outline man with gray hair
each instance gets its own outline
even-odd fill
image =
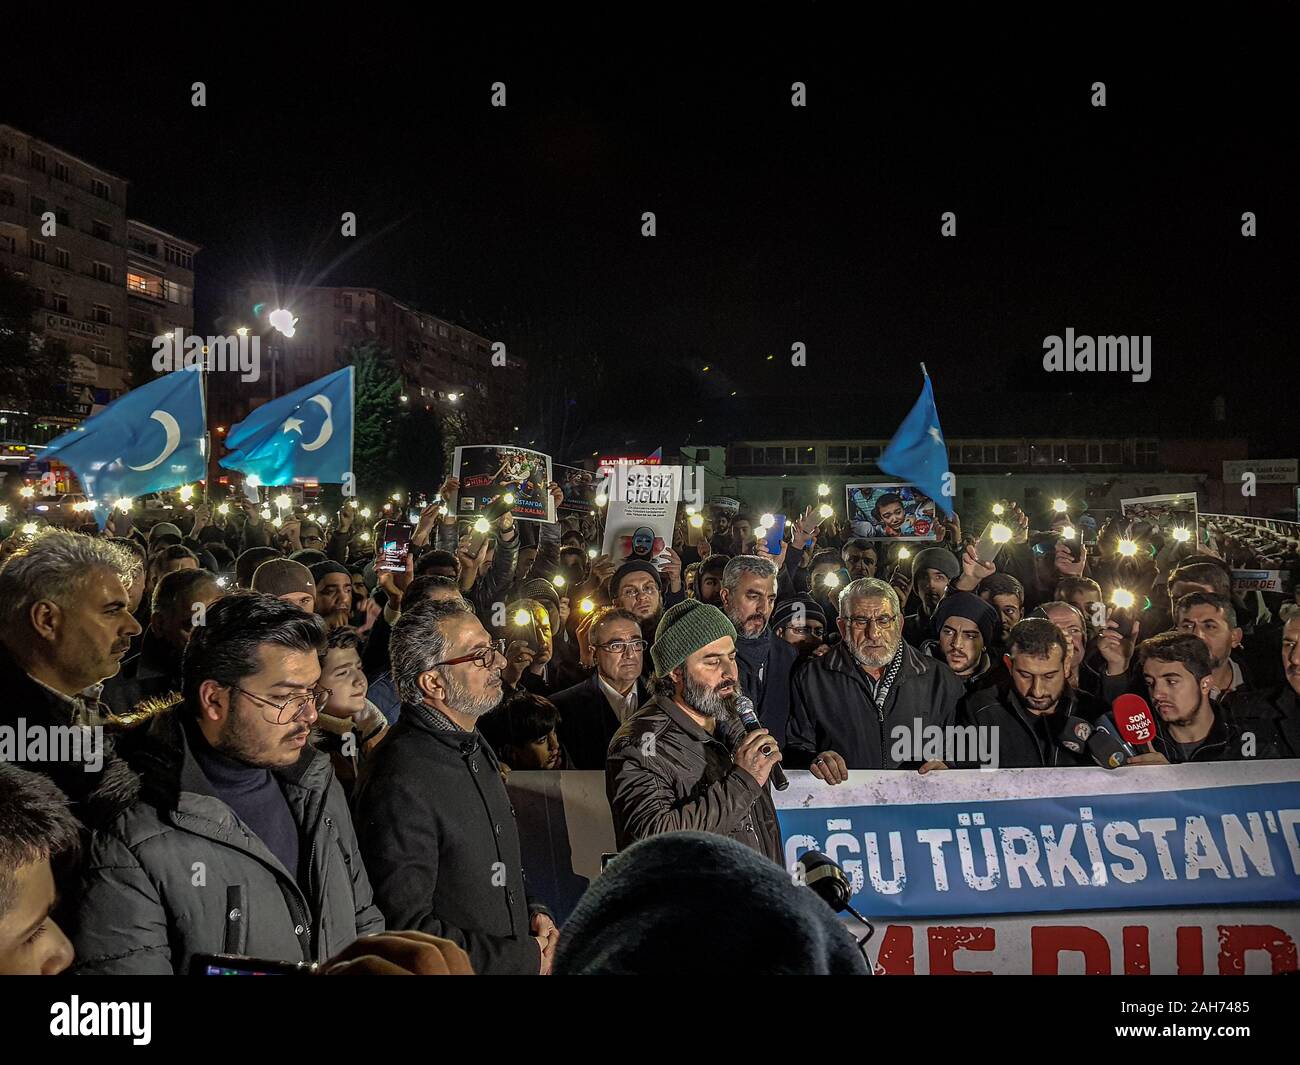
[[[890,584],[872,577],[853,581],[840,592],[838,626],[843,639],[828,654],[804,661],[795,672],[785,761],[792,768],[810,768],[814,776],[833,785],[844,781],[849,769],[890,769],[915,767],[894,762],[890,755],[893,729],[919,730],[931,725],[945,727],[955,723],[957,704],[965,690],[948,665],[914,650],[902,637],[903,617],[897,594]]]
[[[467,952],[476,973],[548,974],[560,934],[546,909],[526,899],[517,826],[495,753],[477,729],[478,720],[501,701],[505,641],[493,640],[465,601],[456,598],[439,601],[425,600],[403,611],[390,636],[392,678],[402,702],[401,715],[360,775],[355,792],[355,822],[362,853],[378,905],[390,925],[450,939]]]
[[[790,708],[791,675],[799,659],[797,648],[775,635],[769,624],[775,606],[778,573],[776,565],[768,558],[755,555],[738,555],[725,565],[720,593],[722,609],[737,631],[736,650],[740,690],[752,700],[762,725],[769,730],[780,748],[785,744]]]
[[[0,707],[0,724],[14,726],[20,716],[31,726],[102,725],[108,712],[100,697],[104,681],[115,675],[141,626],[131,614],[127,587],[138,563],[130,553],[108,541],[61,530],[48,530],[14,552],[0,569],[0,690],[5,694]]]

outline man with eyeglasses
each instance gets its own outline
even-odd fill
[[[853,581],[840,593],[838,626],[843,639],[827,655],[805,660],[794,673],[791,715],[787,732],[786,763],[793,768],[809,768],[815,777],[833,785],[847,780],[847,770],[906,768],[890,759],[893,728],[922,729],[928,725],[947,726],[955,723],[957,704],[963,694],[963,686],[947,665],[915,650],[902,639],[903,620],[897,593],[890,584],[872,577]]]
[[[499,704],[503,693],[504,641],[494,641],[464,600],[424,601],[403,612],[391,636],[392,677],[402,700],[401,715],[361,773],[355,793],[356,825],[378,904],[390,924],[450,939],[467,952],[476,973],[548,974],[560,933],[544,907],[529,900],[525,890],[517,825],[496,754],[478,731],[479,719]]]
[[[286,602],[252,591],[233,593],[212,604],[191,637],[183,662],[183,699],[149,717],[127,763],[111,767],[119,788],[95,821],[73,936],[80,972],[100,974],[184,974],[194,953],[231,953],[295,962],[322,962],[365,934],[384,930],[383,918],[373,900],[342,790],[332,771],[329,756],[308,744],[310,729],[331,693],[318,687],[326,635],[323,621]]]
[[[662,576],[652,563],[636,560],[623,563],[610,578],[610,596],[612,605],[628,610],[639,619],[642,637],[648,644],[654,641],[656,628],[665,609],[685,599],[685,592],[680,583],[680,564],[672,575],[666,570]],[[648,680],[650,673],[650,660],[646,657],[644,673]],[[667,578],[670,587],[665,591],[663,582]]]
[[[641,675],[647,645],[641,634],[640,622],[636,615],[618,606],[600,610],[591,623],[588,638],[595,670],[587,679],[550,697],[560,712],[559,739],[570,756],[570,768],[604,770],[609,743],[615,733],[649,698],[648,688]]]

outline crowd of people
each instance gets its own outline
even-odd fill
[[[501,973],[673,971],[672,937],[746,936],[761,924],[776,971],[866,971],[847,931],[787,873],[770,780],[778,764],[839,786],[853,769],[935,772],[964,766],[963,759],[901,757],[891,737],[898,726],[990,726],[998,768],[1096,765],[1087,751],[1062,742],[1067,720],[1105,727],[1118,697],[1137,693],[1153,707],[1154,740],[1130,766],[1300,756],[1300,615],[1271,595],[1233,596],[1230,561],[1209,547],[1110,521],[1089,547],[1073,538],[1067,515],[1029,516],[1005,502],[1009,539],[989,562],[958,518],[937,513],[932,543],[861,539],[806,510],[791,521],[776,553],[751,514],[715,507],[699,530],[683,510],[665,563],[600,555],[591,521],[516,522],[507,510],[484,538],[458,521],[457,482],[450,478],[416,523],[403,569],[376,568],[376,547],[353,505],[328,520],[267,521],[255,504],[224,515],[205,504],[144,530],[116,513],[109,529],[15,534],[0,549],[0,725],[103,735],[102,751],[88,740],[57,757],[0,765],[0,972],[186,973],[195,957],[230,954],[347,969],[371,943],[371,970]],[[510,770],[603,770],[620,853],[562,929],[529,887],[507,781]],[[743,902],[727,891],[732,873],[759,887]]]

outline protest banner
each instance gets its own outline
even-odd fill
[[[1291,572],[1283,570],[1243,570],[1233,569],[1231,573],[1231,587],[1234,594],[1238,594],[1253,591],[1284,593],[1291,591]]]
[[[1177,493],[1172,494],[1120,499],[1122,517],[1129,522],[1147,522],[1156,527],[1164,537],[1169,538],[1176,529],[1184,529],[1195,535],[1198,525],[1196,493]]]
[[[683,467],[660,466],[619,466],[605,482],[608,499],[602,553],[609,555],[617,565],[634,560],[647,561],[661,569],[667,560],[666,552],[671,546],[678,502],[682,499]]]
[[[461,516],[471,516],[479,513],[489,506],[494,499],[509,491],[516,497],[511,511],[516,520],[555,522],[555,506],[546,486],[552,479],[550,456],[530,449],[509,445],[474,445],[455,448],[452,474],[460,480],[458,509]]]
[[[854,537],[908,541],[933,541],[936,537],[935,505],[933,501],[913,485],[896,483],[862,483],[846,485],[846,511]]]
[[[1004,973],[1090,972],[1191,974],[1195,973],[1296,971],[1300,924],[1300,764],[1281,760],[1121,769],[947,771],[924,776],[905,772],[851,772],[848,781],[832,788],[804,772],[789,771],[790,788],[775,795],[788,865],[808,849],[819,849],[841,864],[854,889],[853,905],[877,926],[867,950],[880,973],[969,971]],[[508,784],[518,815],[529,882],[562,922],[616,845],[602,772],[512,772]]]
[[[597,510],[595,500],[605,478],[604,472],[597,472],[556,463],[552,466],[553,478],[559,485],[563,494],[563,498],[556,511],[561,515],[574,514],[584,516],[593,516]]]

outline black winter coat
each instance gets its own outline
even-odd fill
[[[964,699],[959,714],[963,724],[972,724],[978,727],[996,726],[997,768],[1014,768],[1092,766],[1096,764],[1086,749],[1077,753],[1062,746],[1060,740],[1066,720],[1073,715],[1092,723],[1105,714],[1107,707],[1102,701],[1085,693],[1068,688],[1053,713],[1037,720],[1025,707],[1007,676],[1002,685],[975,690]],[[1050,743],[1045,757],[1036,728],[1038,720],[1043,723]]]
[[[890,756],[893,728],[913,729],[918,718],[922,726],[947,726],[955,723],[958,703],[964,694],[964,686],[948,666],[903,643],[903,661],[883,707],[877,707],[870,696],[865,674],[843,641],[822,657],[805,659],[794,672],[792,704],[784,762],[786,768],[807,769],[817,755],[830,750],[842,756],[849,769],[888,769],[901,768]]]
[[[751,664],[759,649],[754,641],[737,640],[737,666],[741,690],[752,699],[761,724],[771,732],[779,747],[785,747],[790,713],[792,673],[799,661],[798,650],[769,629],[765,635],[768,647],[765,663],[760,667],[762,675]]]
[[[551,700],[560,712],[560,720],[557,730],[558,739],[571,758],[568,768],[583,770],[604,770],[610,742],[621,725],[600,685],[598,674],[594,671],[587,679],[552,696]],[[637,678],[638,709],[648,701],[649,695],[644,679]]]
[[[1229,715],[1244,736],[1253,737],[1254,758],[1300,758],[1300,699],[1287,683],[1266,692],[1253,692],[1238,702],[1232,704]]]
[[[479,732],[440,729],[426,706],[405,701],[399,718],[362,771],[354,793],[355,820],[360,845],[379,907],[392,928],[419,930],[454,941],[466,951],[476,973],[539,974],[542,956],[530,930],[530,907],[526,897],[515,813],[500,775],[498,758]]]

